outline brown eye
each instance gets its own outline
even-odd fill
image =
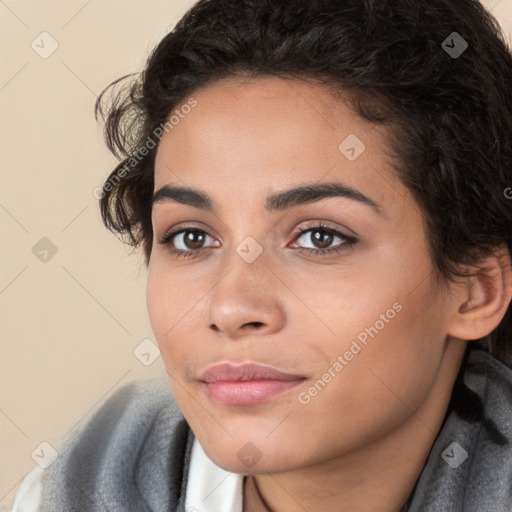
[[[337,230],[320,224],[315,226],[310,226],[301,230],[295,238],[292,247],[296,247],[299,252],[309,255],[320,255],[322,256],[346,251],[352,248],[358,242],[354,237],[345,235]],[[299,246],[298,241],[302,239],[308,242],[313,246],[307,247]],[[340,241],[332,247],[330,247],[336,240]]]
[[[325,249],[331,245],[334,238],[333,234],[324,230],[310,230],[310,239],[314,245],[321,249]]]
[[[205,241],[205,236],[204,232],[199,231],[195,231],[188,230],[179,234],[185,234],[182,240],[187,249],[197,250],[201,248]]]
[[[185,228],[164,235],[159,242],[159,244],[167,246],[170,252],[179,256],[186,257],[201,253],[205,250],[210,248],[212,246],[204,246],[204,245],[208,238],[212,238],[204,230],[189,228]]]

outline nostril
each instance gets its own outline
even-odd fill
[[[246,324],[244,325],[246,325],[258,327],[262,326],[264,324],[261,322],[250,322]]]

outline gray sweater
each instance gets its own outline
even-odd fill
[[[119,390],[84,424],[76,427],[58,449],[59,457],[44,473],[40,512],[185,512],[185,497],[193,434],[178,408],[166,379],[131,382]],[[482,350],[473,348],[468,351],[452,394],[452,399],[441,430],[436,439],[424,468],[411,495],[408,512],[512,512],[512,369]]]

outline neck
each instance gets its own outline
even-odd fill
[[[355,510],[367,512],[399,512],[407,501],[425,464],[432,446],[442,425],[449,403],[454,383],[464,355],[465,344],[459,342],[448,345],[432,389],[417,411],[412,411],[407,420],[389,434],[362,448],[318,464],[287,472],[249,476],[244,479],[244,512],[321,512],[327,510],[336,510],[340,512],[351,512]]]

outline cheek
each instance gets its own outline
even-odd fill
[[[321,349],[324,353],[328,352],[330,365],[319,365],[314,379],[299,397],[301,405],[296,406],[295,419],[303,419],[301,435],[312,438],[320,432],[325,439],[329,439],[330,449],[343,451],[368,442],[396,428],[416,411],[428,396],[433,384],[442,353],[439,346],[424,328],[424,320],[420,309],[414,310],[411,304],[405,303],[402,309],[386,326],[373,336],[369,334],[365,345],[356,339],[357,347],[351,346],[353,338],[344,338]],[[344,428],[340,436],[340,426]]]
[[[146,285],[146,302],[149,319],[152,327],[153,332],[158,341],[161,337],[164,331],[163,323],[166,316],[165,312],[168,299],[166,287],[161,278],[161,274],[158,267],[153,258],[149,264]]]
[[[146,286],[146,300],[148,313],[155,336],[160,340],[169,336],[180,327],[178,321],[182,318],[186,322],[186,316],[198,300],[195,296],[200,292],[196,284],[194,294],[194,285],[185,283],[177,272],[171,272],[160,257],[155,257],[149,264]]]
[[[198,284],[197,279],[189,280],[179,276],[177,272],[172,272],[155,258],[148,268],[146,287],[146,303],[150,324],[161,353],[162,359],[168,373],[172,373],[177,378],[189,357],[193,357],[197,348],[194,340],[198,340],[198,327],[197,320],[201,317],[199,309],[204,308],[205,291]]]
[[[419,264],[397,269],[391,264],[385,267],[388,272],[379,279],[376,272],[362,272],[363,279],[347,278],[338,281],[334,279],[326,281],[323,295],[310,288],[310,300],[325,326],[329,326],[330,334],[317,321],[305,322],[311,326],[309,332],[305,323],[303,331],[309,342],[308,359],[315,362],[315,378],[320,380],[316,389],[305,390],[304,400],[309,402],[311,417],[323,417],[322,410],[328,410],[345,419],[356,431],[359,425],[373,425],[378,430],[387,422],[396,424],[419,405],[425,398],[431,387],[442,358],[444,349],[443,308],[429,279],[425,279],[418,285]],[[313,325],[320,326],[325,334],[315,337]],[[421,268],[428,277],[428,264]]]
[[[152,329],[161,352],[164,362],[167,368],[169,344],[163,342],[168,338],[174,336],[180,327],[179,320],[183,315],[181,311],[184,303],[183,297],[180,298],[183,294],[179,292],[179,285],[175,284],[171,285],[165,273],[157,263],[151,263],[148,269],[148,273],[146,285],[146,300],[148,315]]]

